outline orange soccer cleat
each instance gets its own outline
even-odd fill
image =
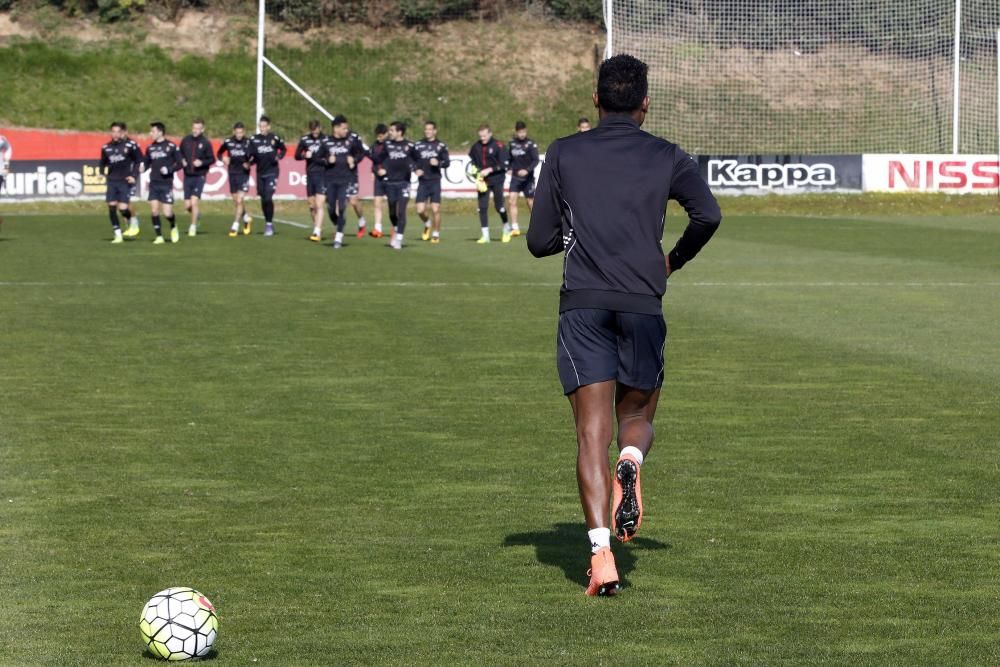
[[[619,579],[612,552],[607,546],[591,556],[591,569],[587,572],[591,579],[585,594],[589,596],[614,596],[620,591]]]
[[[613,478],[612,532],[621,542],[628,542],[636,535],[641,524],[642,514],[642,506],[640,482],[640,466],[637,460],[629,453],[619,458],[615,466],[615,473]]]
[[[369,232],[370,236],[374,238],[380,238],[383,236],[383,232],[378,229],[374,229]]]

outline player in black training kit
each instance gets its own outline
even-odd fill
[[[344,227],[346,223],[347,204],[349,192],[358,162],[364,157],[364,150],[360,142],[351,136],[346,117],[338,115],[331,122],[333,135],[326,137],[320,149],[325,165],[324,181],[326,192],[326,198],[329,216],[336,229],[333,247],[337,249],[342,248]]]
[[[527,125],[522,121],[517,121],[515,125],[515,134],[508,147],[508,157],[511,176],[508,199],[511,223],[511,236],[520,236],[518,221],[518,210],[517,206],[519,194],[523,192],[530,213],[533,203],[535,184],[535,170],[539,163],[539,154],[538,145],[527,136]]]
[[[180,152],[177,145],[165,138],[165,126],[158,121],[151,124],[150,136],[152,143],[146,148],[145,165],[150,171],[149,193],[148,197],[151,207],[151,217],[156,237],[153,244],[161,244],[165,242],[161,231],[160,214],[161,208],[171,227],[171,242],[176,243],[180,241],[173,209],[173,183],[174,173],[183,167]]]
[[[207,174],[215,160],[211,142],[204,134],[204,121],[200,118],[195,118],[192,122],[192,132],[182,140],[180,148],[184,170],[184,178],[183,185],[186,210],[191,214],[191,221],[189,226],[188,235],[192,237],[196,236],[199,219],[199,201],[202,196]]]
[[[250,139],[245,136],[245,125],[241,122],[236,122],[233,127],[233,135],[222,142],[217,152],[217,157],[226,165],[230,191],[235,207],[235,216],[229,233],[229,237],[235,237],[239,234],[240,222],[243,221],[243,235],[250,235],[252,218],[245,210],[245,196],[249,189],[250,149]]]
[[[259,133],[253,136],[250,141],[250,163],[255,165],[256,171],[257,190],[261,200],[261,206],[266,221],[264,236],[269,237],[274,235],[273,217],[274,213],[273,197],[276,189],[279,175],[279,163],[286,155],[286,146],[280,137],[270,132],[270,119],[266,116],[262,116],[259,120]]]
[[[418,187],[416,201],[416,211],[424,223],[424,229],[421,237],[423,241],[430,241],[435,244],[440,242],[441,214],[440,210],[442,169],[448,168],[450,161],[447,145],[437,139],[437,127],[435,121],[426,121],[424,127],[425,138],[414,145],[418,160],[415,171],[418,178]],[[431,216],[426,213],[427,200],[430,200]]]
[[[385,143],[388,133],[388,127],[380,122],[374,129],[375,140],[368,152],[372,163],[373,185],[374,229],[368,234],[375,238],[383,237],[382,220],[382,210],[385,199],[384,181],[377,174],[377,166],[384,159]],[[396,230],[393,230],[393,237]]]
[[[321,124],[319,120],[310,120],[309,125],[309,133],[302,136],[296,148],[294,157],[297,161],[306,161],[306,181],[307,199],[314,228],[309,240],[320,243],[322,223],[326,199],[324,184],[325,162],[320,154],[320,149],[326,138],[321,129]]]
[[[143,151],[137,142],[133,140],[128,136],[126,123],[122,122],[121,125],[123,132],[124,140],[130,144],[135,152],[139,157],[134,174],[134,179],[129,192],[131,200],[128,205],[128,214],[129,227],[123,231],[124,237],[129,238],[137,237],[140,233],[140,224],[137,212],[135,201],[138,197],[139,187],[139,177],[141,170],[141,164]]]
[[[401,250],[406,226],[406,209],[408,204],[411,178],[417,159],[413,143],[405,138],[406,125],[399,121],[395,121],[389,125],[388,139],[385,143],[384,150],[379,157],[379,161],[375,163],[377,176],[382,179],[389,207],[389,216],[395,230],[389,246],[396,250]]]
[[[100,170],[107,180],[106,201],[114,236],[111,243],[118,244],[123,243],[123,235],[119,220],[119,211],[128,218],[131,194],[137,179],[139,165],[142,161],[142,155],[137,145],[125,137],[125,124],[120,122],[113,122],[110,126],[112,140],[101,147]]]
[[[482,125],[479,129],[479,139],[469,151],[472,169],[477,179],[478,194],[478,209],[482,234],[477,243],[490,243],[488,215],[489,196],[492,191],[495,207],[501,218],[503,225],[502,241],[506,243],[510,241],[511,237],[503,191],[507,164],[507,154],[503,144],[493,137],[491,128],[487,125]]]
[[[632,56],[619,55],[602,62],[593,101],[599,107],[600,123],[595,129],[559,139],[549,146],[539,182],[527,237],[529,251],[537,257],[564,254],[556,348],[559,377],[573,411],[578,441],[577,478],[592,554],[588,595],[615,595],[620,581],[609,544],[612,531],[623,543],[634,538],[643,518],[639,470],[653,443],[653,423],[664,373],[664,350],[667,328],[661,310],[668,277],[695,257],[721,223],[721,210],[693,159],[678,146],[640,130],[649,107],[647,66]],[[689,219],[684,233],[665,257],[662,243],[667,200],[674,199],[685,209]],[[607,463],[616,418],[619,456],[611,474]]]

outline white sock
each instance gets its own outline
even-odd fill
[[[603,548],[610,548],[610,528],[596,528],[588,531],[588,535],[591,547],[592,553],[596,553]]]
[[[378,232],[382,232],[382,225],[379,221],[379,223],[375,223],[375,230]]]
[[[432,233],[432,237],[434,238],[438,238],[440,235],[441,234],[437,231],[433,231]]]
[[[342,242],[344,234],[341,232],[337,232],[335,236],[335,242],[339,243]]]
[[[519,227],[518,223],[514,222],[513,224],[512,222],[512,229],[515,230],[519,231]]]
[[[504,233],[509,233],[511,229],[511,228],[510,224],[505,223],[503,226],[503,229]]]
[[[640,466],[642,465],[644,457],[641,451],[637,448],[633,446],[626,446],[621,450],[620,454],[619,459],[623,456],[627,454],[632,455]]]
[[[231,228],[233,231],[237,231],[239,228],[239,221],[234,221]]]
[[[424,220],[424,225],[425,229],[429,229],[431,226],[431,221],[429,220],[425,221]]]
[[[120,228],[116,228],[115,230],[114,228],[114,236],[117,238],[121,238],[123,234],[122,235],[122,231]]]
[[[364,217],[360,216],[358,220],[358,228],[362,228],[366,227],[366,221]]]
[[[482,230],[482,237],[486,239],[490,238],[489,237],[489,228],[487,227],[483,227]]]
[[[396,239],[397,243],[402,244],[403,240],[403,234],[401,233],[396,233],[395,238]]]
[[[321,228],[319,227],[314,227],[313,231],[313,235],[320,236],[321,234]]]
[[[133,216],[130,220],[130,224],[136,226],[140,225],[139,224],[139,220],[137,216]]]

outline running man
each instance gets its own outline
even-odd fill
[[[321,129],[321,124],[319,120],[310,120],[309,125],[309,132],[302,136],[296,148],[294,156],[296,160],[306,162],[306,181],[307,199],[314,228],[309,240],[317,243],[321,241],[321,232],[326,198],[324,184],[325,163],[320,154],[320,149],[326,138]]]
[[[429,119],[424,125],[424,139],[414,144],[418,160],[415,172],[418,178],[418,187],[416,199],[416,211],[425,225],[421,239],[436,244],[440,242],[441,215],[442,169],[449,167],[450,161],[447,144],[437,139],[437,124]],[[430,203],[431,214],[426,213],[428,199]]]
[[[384,161],[385,144],[388,134],[388,127],[380,122],[374,129],[375,141],[369,151],[369,156],[372,162],[373,183],[374,229],[368,234],[375,238],[383,237],[382,220],[382,211],[385,200],[385,193],[384,182],[377,173],[377,165]],[[393,229],[393,238],[396,231]]]
[[[578,119],[577,130],[578,133],[590,131],[592,129],[590,120],[586,117],[581,117]]]
[[[413,143],[405,138],[406,127],[403,122],[395,121],[389,125],[388,137],[379,161],[376,165],[377,175],[383,180],[388,204],[390,221],[395,229],[389,246],[396,250],[401,250],[406,226],[406,211],[409,199],[410,182],[417,158]]]
[[[188,237],[196,237],[199,220],[199,202],[202,196],[206,180],[207,174],[215,160],[211,142],[204,134],[204,120],[196,117],[192,122],[192,132],[182,140],[180,148],[184,170],[184,179],[183,184],[185,204],[185,209],[192,215],[188,231]]]
[[[148,198],[151,208],[151,217],[155,233],[154,245],[165,243],[162,233],[160,217],[161,208],[171,228],[171,243],[178,243],[180,239],[173,210],[173,185],[174,173],[183,167],[179,147],[165,138],[165,125],[159,121],[150,124],[150,138],[152,142],[147,148],[144,164],[150,171],[150,177]]]
[[[509,168],[511,172],[508,201],[511,221],[511,236],[521,236],[518,221],[518,196],[523,192],[530,213],[532,208],[535,188],[535,170],[539,163],[539,156],[538,145],[527,136],[527,125],[522,121],[517,121],[515,125],[515,134],[509,145]]]
[[[246,212],[245,203],[245,196],[249,190],[250,150],[250,139],[245,136],[245,125],[241,122],[236,122],[233,126],[233,135],[221,143],[216,156],[226,165],[230,192],[235,206],[234,220],[228,235],[233,238],[239,235],[241,220],[243,224],[243,235],[249,235],[251,231],[252,217]]]
[[[271,237],[275,234],[273,225],[274,207],[273,197],[276,191],[280,168],[279,163],[285,157],[287,149],[281,138],[277,135],[270,132],[270,118],[262,115],[259,120],[259,132],[250,139],[250,163],[256,166],[256,182],[258,194],[261,200],[261,206],[265,219],[265,237]]]
[[[132,149],[139,157],[135,164],[133,175],[133,180],[129,191],[130,199],[127,215],[129,222],[129,226],[122,234],[127,238],[132,238],[137,237],[140,233],[140,224],[137,212],[137,208],[134,202],[139,197],[139,178],[141,171],[141,167],[143,152],[138,143],[133,140],[128,136],[126,123],[121,122],[124,139],[131,145]]]
[[[632,56],[618,55],[601,63],[594,101],[601,119],[597,129],[556,140],[549,148],[540,178],[526,241],[533,256],[542,257],[565,252],[556,348],[559,377],[574,414],[578,442],[577,479],[592,552],[588,595],[616,595],[620,581],[610,547],[611,531],[622,541],[632,540],[642,523],[640,468],[654,441],[653,421],[663,377],[666,329],[661,302],[669,275],[694,258],[715,232],[721,221],[719,206],[691,157],[677,146],[640,130],[649,106],[646,65]],[[665,258],[661,244],[667,199],[677,199],[690,218],[683,235]],[[608,451],[613,433],[612,404],[617,421],[619,457],[611,475],[608,465]]]
[[[470,148],[469,155],[473,167],[478,177],[485,181],[485,190],[481,186],[478,196],[478,210],[481,227],[481,238],[476,241],[481,244],[490,242],[488,213],[489,197],[492,192],[495,207],[501,218],[503,225],[501,242],[508,243],[511,239],[511,231],[505,206],[503,190],[507,165],[506,152],[502,144],[494,138],[490,126],[483,124],[478,131],[479,140]]]
[[[125,136],[125,123],[116,121],[110,124],[111,141],[102,146],[99,170],[106,180],[106,202],[113,233],[112,244],[120,244],[124,242],[119,217],[119,212],[129,220],[130,201],[135,184],[139,165],[142,161],[142,154],[137,145]],[[0,181],[6,172],[3,163],[4,146],[0,146]]]
[[[9,143],[6,138],[0,135],[0,194],[2,194],[4,188],[6,176],[10,173],[7,164],[7,153],[11,148]],[[2,216],[0,216],[0,226],[2,226],[3,220]]]
[[[332,135],[325,138],[320,150],[320,157],[325,164],[324,182],[326,201],[330,218],[336,229],[333,248],[338,249],[342,248],[347,211],[347,203],[353,174],[356,170],[357,164],[364,155],[360,142],[351,137],[347,120],[344,116],[338,115],[331,120]]]

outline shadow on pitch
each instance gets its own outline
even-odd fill
[[[218,658],[218,651],[215,649],[211,649],[204,657],[188,660],[188,662],[195,662],[212,661]],[[166,660],[156,655],[148,649],[145,649],[142,654],[143,659],[152,660],[162,663],[167,661]]]
[[[589,552],[585,526],[581,523],[556,523],[549,530],[512,534],[507,536],[504,541],[504,546],[535,546],[536,557],[541,564],[556,566],[562,569],[567,579],[584,587],[588,584]],[[624,587],[628,585],[627,576],[634,568],[642,550],[659,550],[673,548],[670,544],[643,537],[637,537],[630,542],[623,545],[612,538],[616,567]]]

